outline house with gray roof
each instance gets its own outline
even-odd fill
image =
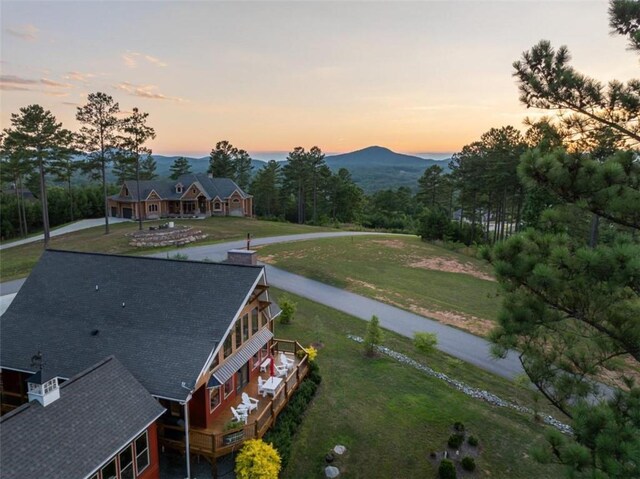
[[[27,379],[31,401],[0,417],[0,470],[4,479],[70,479],[105,479],[113,477],[146,479],[159,478],[156,420],[166,411],[116,358],[111,356],[82,371],[60,385],[56,376],[50,379],[42,375],[50,369],[46,367]]]
[[[128,372],[167,412],[156,421],[159,447],[185,454],[187,478],[191,455],[203,456],[215,468],[217,458],[238,449],[244,440],[264,436],[309,370],[306,352],[296,341],[275,339],[274,320],[281,310],[271,301],[264,267],[256,265],[255,251],[234,250],[225,263],[216,263],[51,250],[46,250],[7,310],[0,318],[0,366],[1,370],[0,405],[3,413],[13,410],[30,399],[28,379],[39,370],[33,358],[42,357],[48,377],[53,374],[58,381],[67,381],[109,356],[114,356]],[[242,393],[258,400],[250,414],[241,414],[242,423],[233,423],[235,413],[242,412]]]
[[[138,219],[155,219],[163,217],[219,216],[245,216],[249,217],[253,215],[253,197],[245,192],[232,180],[228,178],[213,178],[203,173],[183,175],[176,180],[158,180],[142,181],[128,180],[123,183],[118,194],[110,196],[108,200],[110,215],[114,217]]]

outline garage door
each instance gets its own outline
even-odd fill
[[[133,215],[133,209],[131,208],[123,208],[122,213],[123,213],[123,217],[126,218],[131,219]]]

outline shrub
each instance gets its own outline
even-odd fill
[[[471,457],[467,456],[462,459],[461,464],[464,470],[469,471],[474,471],[476,467],[474,459]]]
[[[319,373],[319,368],[317,364],[318,363],[312,362],[310,364],[309,362],[310,372],[308,378],[310,381],[317,385],[321,383],[322,379],[321,375]]]
[[[456,479],[457,476],[455,467],[452,461],[445,459],[443,459],[440,463],[438,471],[438,475],[440,479]]]
[[[465,430],[465,427],[463,423],[459,422],[455,422],[453,426],[455,431],[462,432]]]
[[[454,448],[456,449],[460,447],[464,440],[464,436],[461,434],[453,434],[449,437],[448,441],[448,445],[450,448]]]
[[[379,325],[379,320],[377,316],[373,315],[367,327],[366,334],[364,340],[364,346],[365,354],[369,356],[373,356],[375,354],[376,346],[380,345],[382,340],[382,333],[381,329]]]
[[[280,324],[290,324],[293,319],[296,312],[297,304],[287,296],[283,296],[280,301],[280,306],[282,311],[280,315]]]
[[[244,422],[240,421],[232,420],[225,424],[225,429],[226,431],[239,428],[243,426],[244,426]]]
[[[281,459],[278,453],[271,445],[266,443],[259,439],[252,439],[245,442],[241,450],[236,459],[235,471],[237,479],[250,479],[254,478],[269,479],[277,479],[281,468]]]
[[[470,436],[467,440],[467,441],[470,446],[477,447],[479,443],[478,439],[474,436]]]
[[[414,333],[414,345],[417,350],[426,354],[433,352],[437,343],[437,335],[434,333],[420,332]]]

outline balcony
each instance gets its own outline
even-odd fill
[[[274,396],[267,396],[258,395],[257,375],[242,391],[251,397],[259,399],[258,408],[249,414],[247,424],[233,429],[225,429],[232,420],[233,416],[228,406],[224,408],[208,429],[191,427],[189,433],[189,448],[192,454],[198,454],[213,459],[227,454],[237,450],[245,440],[262,437],[273,424],[278,416],[309,371],[308,358],[306,354],[300,359],[297,353],[303,349],[297,341],[282,340],[274,340],[271,349],[273,356],[277,358],[280,352],[284,352],[288,358],[295,361],[293,367],[276,390]],[[159,436],[161,445],[184,452],[184,427],[159,423]],[[259,374],[265,380],[270,376],[268,371]],[[240,404],[242,398],[238,397],[232,405],[235,407]]]

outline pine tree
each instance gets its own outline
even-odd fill
[[[208,173],[217,178],[234,178],[235,172],[235,166],[233,160],[237,150],[232,144],[225,140],[217,142],[215,149],[212,149],[210,156]]]
[[[250,188],[251,193],[254,197],[256,209],[257,216],[272,217],[280,214],[280,190],[282,179],[281,164],[274,160],[270,160],[264,167],[257,172]]]
[[[374,356],[376,353],[376,347],[382,343],[382,331],[379,325],[379,320],[377,316],[373,315],[367,326],[366,334],[364,340],[364,351],[367,356]]]
[[[147,154],[144,159],[140,163],[140,180],[152,180],[158,177],[157,173],[156,175],[157,164],[155,160],[151,154]]]
[[[178,157],[173,163],[170,167],[171,174],[170,177],[173,180],[177,180],[181,176],[191,173],[191,165],[188,159],[184,157]]]

